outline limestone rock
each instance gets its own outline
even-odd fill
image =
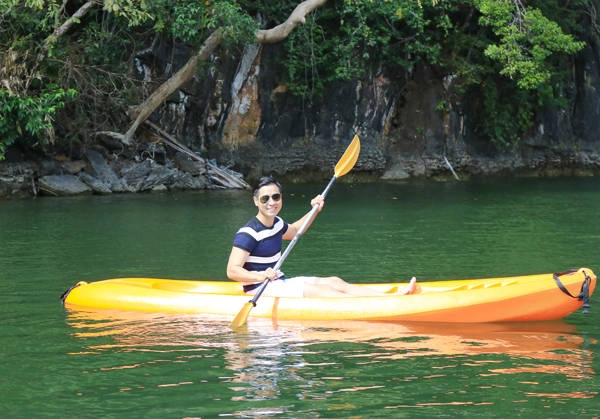
[[[77,195],[91,192],[91,189],[76,176],[72,175],[49,175],[39,178],[38,184],[40,191],[47,194],[56,196]]]

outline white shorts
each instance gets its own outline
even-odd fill
[[[261,296],[278,297],[304,297],[304,284],[308,282],[312,284],[316,282],[316,277],[306,276],[297,276],[299,277],[286,278],[282,280],[274,280],[269,283]],[[260,287],[258,287],[246,293],[250,295],[254,295]]]

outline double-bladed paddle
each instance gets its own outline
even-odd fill
[[[324,190],[321,195],[325,197],[333,185],[336,179],[348,173],[354,166],[358,158],[360,151],[360,142],[359,138],[356,134],[352,141],[336,165],[333,176]],[[251,310],[255,307],[258,300],[270,281],[267,278],[260,286],[252,299],[246,303],[230,324],[231,329],[236,329],[244,325],[246,322]],[[273,269],[277,272],[295,245],[301,235],[302,235],[317,213],[318,205],[314,205],[309,215],[303,223],[292,240],[287,247]]]

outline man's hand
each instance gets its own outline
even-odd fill
[[[318,195],[312,199],[311,202],[311,207],[315,207],[315,205],[318,205],[318,212],[319,212],[323,209],[325,202],[324,198],[322,195]]]
[[[264,278],[269,279],[267,280],[272,281],[282,276],[283,276],[283,274],[280,270],[276,270],[272,268],[267,268],[264,272]]]

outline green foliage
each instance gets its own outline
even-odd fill
[[[584,42],[575,41],[571,35],[564,34],[558,24],[547,19],[539,9],[529,8],[517,8],[512,0],[480,0],[475,3],[481,13],[480,24],[492,27],[494,34],[499,38],[499,42],[491,44],[485,50],[485,55],[501,64],[500,74],[516,80],[518,87],[525,89],[535,89],[545,84],[551,79],[552,73],[551,68],[548,64],[548,58],[554,54],[564,54],[571,55],[581,50],[585,46]]]
[[[196,47],[202,44],[209,34],[217,29],[221,29],[224,45],[236,45],[250,43],[254,38],[254,34],[257,28],[257,24],[241,7],[237,2],[224,0],[198,0],[194,1],[178,0],[155,0],[151,11],[155,30],[162,33],[167,33],[177,39]]]
[[[389,71],[403,71],[411,68],[417,61],[424,60],[430,63],[437,63],[442,49],[440,40],[452,30],[452,23],[445,13],[445,7],[437,2],[416,2],[412,0],[369,1],[355,0],[346,0],[335,4],[335,8],[317,10],[307,18],[306,25],[296,28],[285,42],[286,48],[285,64],[290,78],[288,88],[307,99],[317,98],[322,93],[324,86],[331,82],[364,77],[373,72],[383,63]],[[438,8],[426,7],[435,4]]]
[[[572,35],[564,33],[561,28],[579,29],[574,25],[576,10],[559,5],[559,0],[548,0],[527,3],[527,7],[509,0],[478,0],[474,3],[479,13],[477,20],[482,29],[490,28],[491,33],[478,32],[473,39],[477,44],[477,54],[471,53],[467,68],[475,69],[475,65],[482,64],[475,73],[474,84],[465,87],[480,99],[475,127],[478,136],[489,140],[502,149],[518,143],[535,124],[535,111],[545,106],[566,106],[564,89],[568,79],[569,69],[566,58],[582,49],[585,43],[574,40]],[[550,20],[546,14],[557,20]]]
[[[6,90],[0,90],[0,105],[2,112],[0,120],[0,160],[4,159],[4,153],[7,147],[20,139],[28,146],[43,146],[54,143],[54,132],[53,123],[57,110],[65,106],[65,100],[74,98],[77,92],[73,90],[65,91],[55,86],[48,86],[45,91],[35,96],[30,95],[23,97],[11,94]]]
[[[477,109],[477,113],[482,116],[475,124],[475,132],[479,138],[488,139],[501,149],[505,150],[519,143],[524,133],[533,128],[536,105],[534,91],[505,86],[491,78],[484,80],[481,90],[474,90],[474,103],[470,105],[473,110]]]
[[[225,45],[242,45],[254,42],[255,38],[254,36],[258,27],[257,22],[249,15],[234,1],[215,1],[211,10],[212,19],[207,23],[207,28],[212,31],[220,27]]]
[[[111,14],[124,18],[128,25],[133,27],[141,25],[148,21],[153,20],[153,15],[150,10],[150,7],[146,1],[142,0],[103,0],[103,9]]]

